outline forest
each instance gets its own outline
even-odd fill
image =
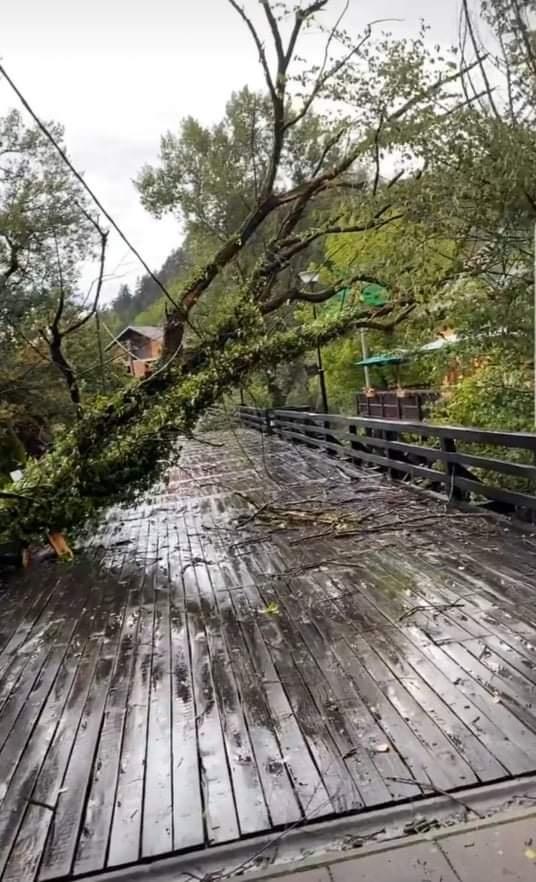
[[[103,284],[113,272],[108,259],[109,236],[122,232],[69,159],[68,140],[60,122],[44,122],[23,97],[15,94],[13,109],[0,120],[0,328],[3,358],[0,367],[0,535],[29,542],[56,530],[72,533],[111,504],[127,502],[154,482],[177,453],[177,444],[215,404],[230,414],[240,400],[260,406],[320,405],[316,350],[321,348],[331,410],[355,414],[355,394],[365,388],[438,390],[431,417],[453,424],[532,431],[534,424],[534,234],[536,219],[536,3],[532,0],[482,0],[478,12],[461,0],[457,46],[439,46],[425,23],[410,39],[395,36],[386,22],[372,22],[358,35],[345,29],[346,6],[327,0],[294,4],[227,0],[228,12],[241,20],[244,40],[253,41],[264,80],[263,91],[244,85],[231,94],[216,125],[189,116],[161,137],[159,162],[141,166],[132,194],[156,220],[167,214],[177,218],[177,246],[157,272],[142,261],[136,286],[118,283],[115,299],[103,302]],[[129,375],[125,350],[113,341],[128,326],[162,330],[162,351],[147,377]],[[323,37],[319,57],[303,56],[303,36],[313,27]],[[370,355],[400,357],[363,371],[363,340]],[[90,265],[93,280],[87,291],[81,286]]]

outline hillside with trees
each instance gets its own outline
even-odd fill
[[[244,87],[231,95],[218,123],[209,127],[191,116],[162,137],[159,162],[142,167],[135,185],[143,206],[156,218],[169,213],[179,220],[184,236],[158,273],[143,274],[133,292],[124,284],[110,307],[100,303],[110,222],[66,164],[61,126],[27,125],[15,110],[0,123],[0,284],[3,344],[0,469],[5,479],[0,515],[0,532],[29,540],[51,529],[74,530],[109,504],[128,499],[155,479],[175,455],[177,438],[192,431],[207,408],[226,397],[233,403],[241,390],[253,401],[272,404],[315,403],[314,349],[322,345],[333,407],[349,410],[353,391],[361,386],[359,331],[365,330],[371,352],[415,352],[449,328],[458,338],[457,350],[417,356],[403,367],[405,384],[437,385],[454,359],[459,381],[445,393],[438,415],[453,421],[516,428],[532,426],[532,339],[533,231],[536,218],[534,89],[536,85],[535,37],[527,22],[532,3],[495,0],[481,4],[491,45],[481,46],[466,4],[462,4],[460,45],[451,51],[432,44],[425,26],[411,38],[398,39],[376,22],[357,35],[347,31],[331,0],[317,0],[294,7],[265,0],[253,8],[228,0],[229,14],[238,16],[257,52],[265,83],[263,92]],[[149,378],[135,382],[110,350],[101,323],[114,333],[126,324],[163,325],[165,342],[160,363]],[[306,57],[303,36],[313,26],[325,42],[319,57]],[[81,290],[82,269],[91,262],[95,280],[88,291]],[[372,284],[386,293],[380,303],[368,303],[364,291]],[[10,487],[7,473],[24,463],[24,478]],[[397,383],[397,377],[376,373],[374,383]]]

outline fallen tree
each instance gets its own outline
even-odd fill
[[[98,514],[103,507],[129,499],[152,483],[161,473],[175,452],[177,437],[191,432],[202,414],[248,372],[298,355],[320,343],[325,343],[350,330],[373,325],[387,330],[389,325],[404,318],[403,310],[390,322],[381,323],[381,315],[393,310],[389,307],[381,310],[375,323],[368,312],[347,311],[337,317],[296,329],[265,334],[260,324],[247,340],[230,340],[225,346],[213,351],[195,368],[186,369],[175,362],[150,382],[151,393],[140,385],[131,390],[130,395],[121,395],[93,414],[82,417],[78,424],[58,442],[50,453],[27,468],[24,478],[11,492],[3,494],[0,509],[0,533],[28,542],[53,530],[71,530]],[[114,425],[112,438],[103,433],[112,420]]]
[[[253,191],[237,231],[220,242],[210,260],[193,274],[176,297],[160,285],[168,301],[163,361],[152,376],[87,409],[72,429],[57,438],[53,449],[40,460],[29,465],[22,481],[6,490],[0,508],[0,533],[28,541],[52,530],[72,530],[112,502],[124,501],[156,479],[173,453],[177,436],[191,431],[205,410],[253,370],[273,366],[356,328],[369,327],[387,331],[408,317],[418,303],[467,271],[475,272],[475,259],[468,245],[473,220],[434,203],[434,186],[443,194],[447,184],[464,186],[463,171],[428,170],[438,143],[445,149],[449,126],[463,126],[467,109],[479,95],[465,96],[456,86],[481,59],[461,68],[427,49],[422,34],[413,40],[393,40],[386,35],[372,45],[372,25],[356,40],[341,28],[341,17],[326,32],[321,63],[309,65],[296,53],[300,35],[331,2],[322,0],[291,10],[265,0],[260,5],[276,66],[271,67],[260,27],[235,0],[228,0],[249,31],[261,63],[271,107],[269,150],[258,167],[254,135],[251,154]],[[443,224],[456,233],[448,260],[422,291],[416,286],[392,289],[389,304],[377,310],[354,304],[335,317],[327,314],[311,324],[298,320],[290,330],[283,326],[291,305],[326,302],[341,289],[384,280],[376,274],[372,278],[364,266],[350,267],[323,282],[321,269],[319,290],[304,290],[297,271],[307,266],[314,248],[338,235],[371,232],[416,214],[435,219],[435,230]],[[324,126],[316,151],[300,169],[299,180],[289,178],[289,146],[298,127],[322,101]],[[222,277],[233,291],[233,307],[207,339],[195,326],[196,309]],[[148,203],[170,183],[169,154],[163,154],[161,170],[145,170],[144,197]],[[185,331],[200,338],[193,348],[185,346]],[[239,262],[254,247],[255,260]]]

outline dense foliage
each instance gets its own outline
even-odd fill
[[[86,301],[78,286],[82,263],[95,259],[101,281],[108,235],[49,144],[12,114],[0,126],[0,276],[7,377],[0,376],[3,473],[25,460],[25,479],[10,488],[0,510],[0,530],[29,539],[51,528],[73,529],[111,501],[126,499],[157,476],[174,451],[177,437],[192,430],[205,409],[224,394],[244,393],[259,403],[317,403],[316,345],[321,342],[332,406],[349,410],[353,390],[361,385],[359,328],[365,328],[370,352],[403,352],[409,357],[399,371],[373,369],[372,384],[439,385],[445,390],[440,413],[444,418],[519,428],[530,422],[531,339],[532,231],[536,215],[535,160],[533,35],[524,16],[532,4],[505,0],[487,0],[482,9],[499,42],[491,57],[478,44],[466,4],[461,44],[454,52],[431,47],[426,29],[403,41],[370,25],[360,36],[346,32],[328,0],[290,7],[265,0],[252,16],[235,0],[227,0],[256,46],[265,80],[264,92],[242,89],[231,96],[220,123],[209,127],[190,117],[162,137],[160,162],[142,169],[136,183],[143,205],[156,216],[171,212],[182,224],[183,242],[164,264],[158,280],[142,276],[133,293],[124,285],[101,319],[114,331],[127,324],[163,324],[164,350],[161,364],[149,380],[131,383],[101,351],[98,293]],[[302,35],[313,26],[326,37],[319,59],[303,57]],[[457,334],[456,348],[423,353],[422,346],[448,330]],[[499,87],[490,87],[490,57],[505,79]],[[25,440],[33,420],[32,444],[49,448],[39,459]],[[371,284],[383,292],[381,303],[366,301]]]

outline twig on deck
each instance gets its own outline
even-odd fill
[[[398,623],[419,611],[442,611],[454,608],[460,608],[466,605],[461,601],[457,601],[452,603],[440,604],[431,604],[419,605],[411,609],[404,612],[398,619]]]
[[[483,819],[485,817],[479,811],[463,801],[458,797],[434,784],[417,781],[411,778],[389,776],[384,779],[392,782],[411,785],[412,784],[421,787],[422,789],[429,790],[437,794],[442,795],[461,806],[466,812],[473,812],[479,819]]]
[[[328,536],[334,539],[342,539],[350,536],[376,534],[384,532],[389,532],[405,530],[409,527],[416,529],[426,526],[430,521],[443,521],[446,519],[452,519],[482,517],[493,517],[492,513],[469,512],[467,513],[455,513],[449,514],[441,513],[410,519],[399,520],[382,524],[378,524],[371,528],[344,530],[331,530],[320,533],[303,536],[298,540],[293,540],[289,544],[294,545],[299,542],[308,541],[313,539],[324,538]]]
[[[190,433],[186,435],[187,440],[192,440],[200,444],[215,448],[222,448],[226,445],[222,442],[212,442],[193,434],[194,433]]]

